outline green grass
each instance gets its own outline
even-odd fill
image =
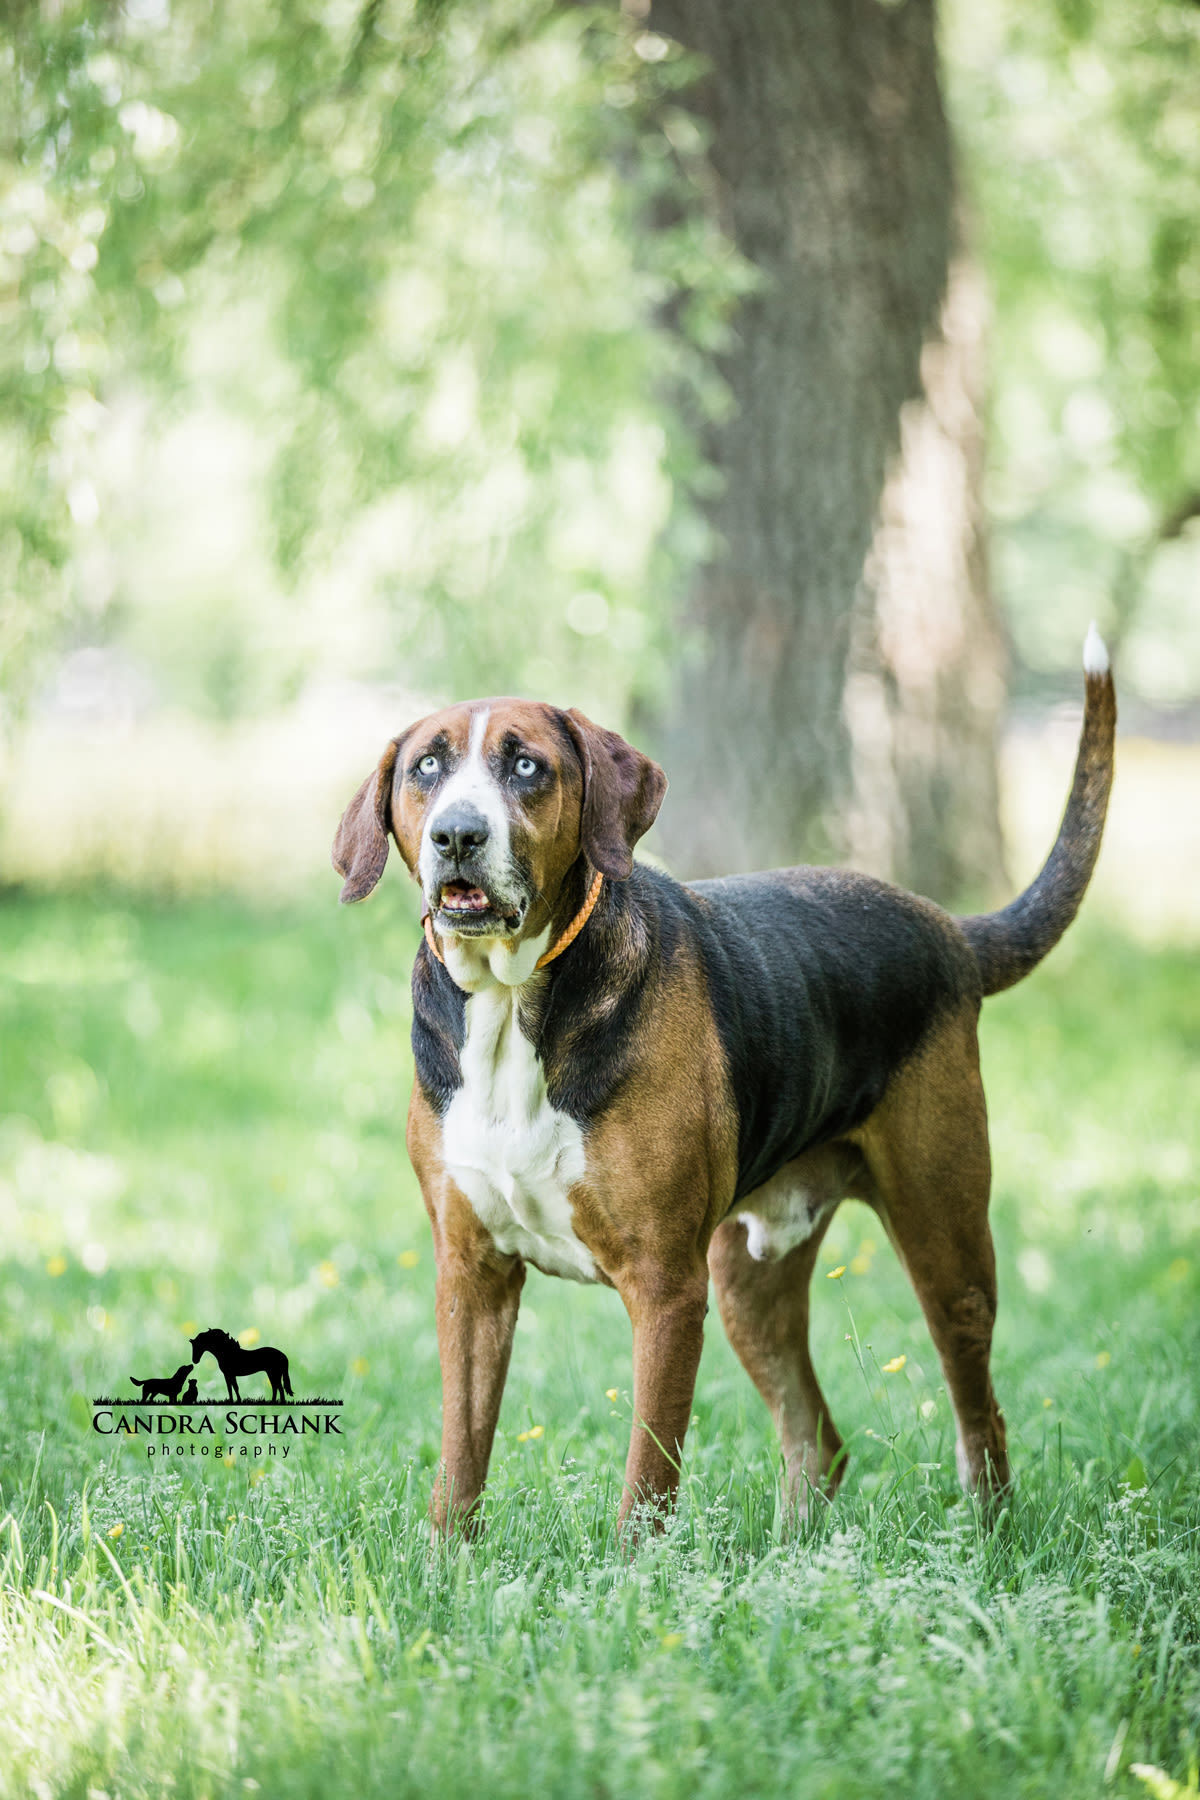
[[[1129,1765],[1152,1762],[1185,1779],[1200,1744],[1200,1204],[1200,963],[1080,928],[1042,972],[985,1011],[984,1057],[993,1121],[1002,1307],[995,1361],[1019,1491],[990,1535],[957,1494],[948,1401],[917,1309],[869,1212],[847,1205],[827,1244],[846,1276],[815,1283],[815,1359],[853,1459],[839,1502],[806,1529],[789,1533],[777,1505],[775,1443],[764,1411],[710,1316],[679,1514],[667,1534],[626,1557],[611,1532],[629,1416],[629,1331],[616,1296],[530,1276],[493,1466],[486,1542],[476,1549],[430,1549],[425,1514],[440,1425],[428,1231],[402,1143],[408,1079],[407,978],[417,927],[392,890],[368,908],[262,916],[227,904],[156,909],[113,898],[0,902],[0,1207],[4,1223],[0,1656],[0,1795],[95,1796],[539,1796],[1088,1796],[1147,1792]],[[186,1361],[186,1325],[257,1331],[290,1353],[296,1393],[343,1395],[346,1439],[299,1445],[287,1461],[159,1459],[91,1430],[89,1399]]]

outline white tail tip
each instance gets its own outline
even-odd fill
[[[1089,626],[1083,649],[1083,665],[1085,673],[1090,676],[1103,676],[1109,672],[1110,664],[1107,648],[1098,631],[1095,620]]]

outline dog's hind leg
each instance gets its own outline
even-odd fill
[[[812,1364],[809,1346],[810,1284],[820,1246],[839,1201],[847,1197],[875,1200],[875,1189],[858,1147],[840,1140],[804,1153],[783,1166],[769,1181],[745,1197],[715,1233],[709,1249],[709,1264],[726,1333],[774,1417],[783,1447],[788,1499],[802,1515],[814,1490],[831,1496],[841,1481],[846,1457]]]
[[[898,1074],[861,1133],[862,1148],[878,1191],[877,1210],[918,1297],[943,1368],[956,1419],[958,1470],[963,1487],[987,1500],[1004,1491],[1010,1479],[1005,1430],[990,1378],[990,1354],[997,1298],[994,1250],[988,1220],[990,1161],[985,1100],[980,1076],[974,1011],[950,1018]]]
[[[730,1342],[770,1410],[780,1436],[788,1499],[803,1516],[813,1490],[832,1496],[845,1470],[842,1444],[816,1376],[809,1349],[809,1289],[819,1247],[829,1221],[824,1218],[811,1237],[775,1261],[760,1261],[749,1255],[749,1236],[742,1219],[733,1217],[720,1225],[709,1246],[708,1259],[722,1321]]]

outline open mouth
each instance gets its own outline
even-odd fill
[[[469,886],[466,882],[456,881],[447,884],[443,887],[440,898],[441,909],[446,913],[474,915],[486,913],[492,910],[488,896],[481,888]]]
[[[510,912],[497,905],[484,889],[462,880],[447,882],[441,889],[438,905],[444,927],[454,931],[515,930],[520,923],[523,907]]]

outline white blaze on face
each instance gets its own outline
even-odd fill
[[[491,709],[481,708],[471,714],[467,755],[441,790],[425,824],[419,858],[419,872],[428,905],[436,909],[443,872],[441,860],[430,835],[441,820],[463,809],[478,814],[486,822],[489,834],[485,850],[479,861],[480,881],[496,899],[508,898],[507,887],[509,871],[510,841],[509,818],[499,783],[487,764],[483,750]]]

